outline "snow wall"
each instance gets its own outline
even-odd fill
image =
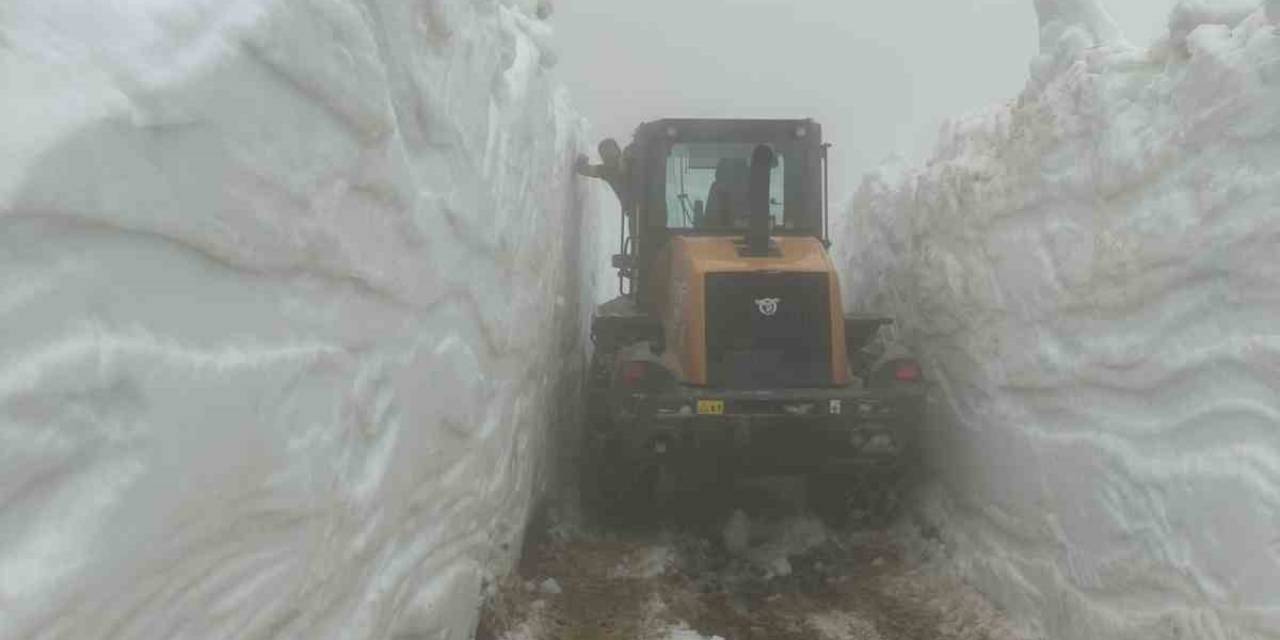
[[[551,480],[546,456],[553,433],[573,421],[585,316],[597,231],[571,170],[582,126],[545,70],[552,63],[545,5],[509,0],[152,0],[124,3],[18,0],[0,6],[0,447],[0,638],[469,638],[486,576],[505,571],[517,552],[532,500]]]
[[[929,458],[939,480],[922,513],[939,527],[961,571],[1033,630],[1056,640],[1280,638],[1280,34],[1280,2],[1184,2],[1172,13],[1170,36],[1148,50],[1128,46],[1096,1],[1038,0],[1042,44],[1026,89],[1017,100],[947,126],[929,165],[914,169],[888,167],[865,178],[843,225],[842,267],[852,307],[895,312],[932,378]]]

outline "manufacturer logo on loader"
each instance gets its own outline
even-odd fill
[[[760,313],[765,316],[770,317],[774,316],[777,313],[781,299],[779,298],[764,298],[760,299],[756,299],[755,302]]]

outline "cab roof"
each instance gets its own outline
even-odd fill
[[[790,119],[743,119],[721,118],[665,118],[640,124],[634,132],[637,139],[659,136],[673,137],[683,139],[715,139],[741,137],[771,137],[792,136],[803,127],[806,134],[821,139],[821,127],[812,118]]]

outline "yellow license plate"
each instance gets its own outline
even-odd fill
[[[724,414],[725,408],[724,401],[718,400],[698,400],[697,405],[697,413],[700,415],[720,415]]]

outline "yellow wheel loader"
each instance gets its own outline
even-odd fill
[[[908,358],[878,357],[868,347],[890,318],[844,315],[838,275],[828,254],[827,150],[820,125],[811,120],[664,119],[640,125],[620,162],[615,157],[610,178],[623,203],[622,237],[612,265],[618,270],[620,296],[597,308],[590,327],[594,347],[588,384],[584,493],[590,511],[603,515],[646,515],[676,495],[743,476],[802,475],[809,480],[809,498],[821,515],[840,522],[857,510],[887,516],[915,458],[917,428],[923,416],[923,387],[920,366]]]

